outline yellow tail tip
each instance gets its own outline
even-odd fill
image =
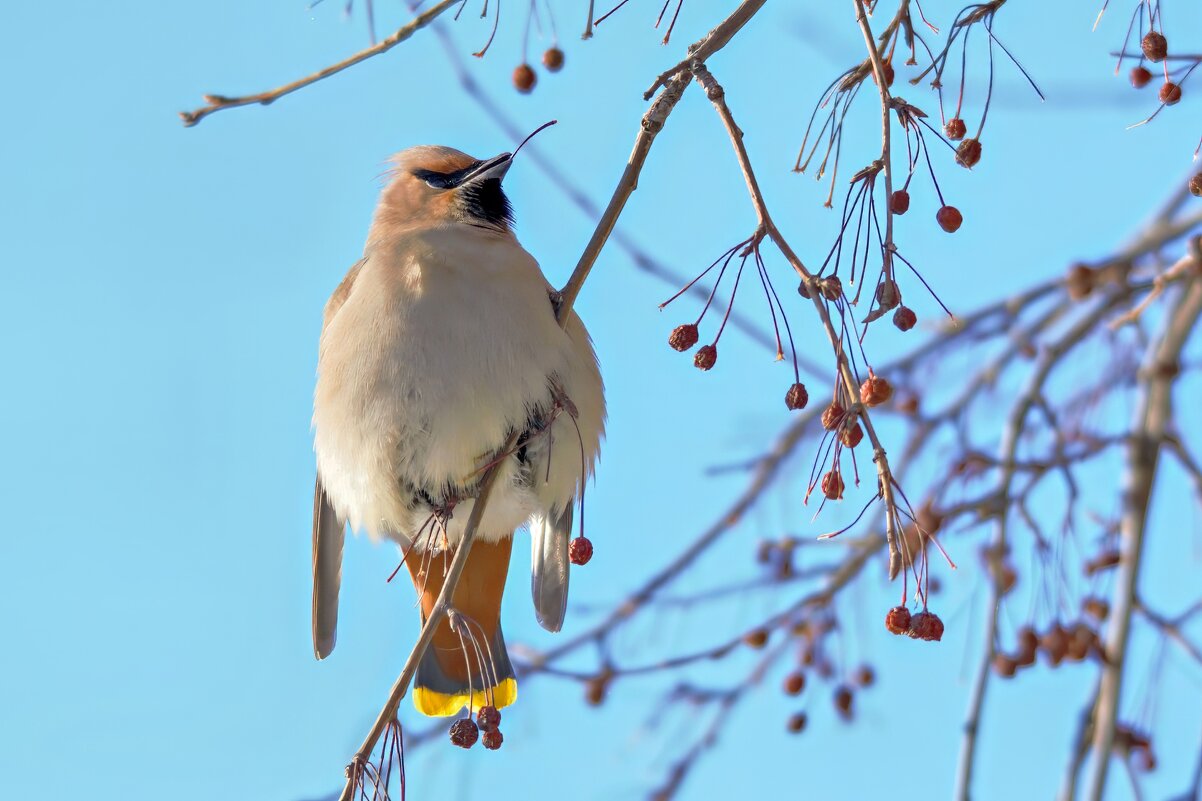
[[[513,678],[507,678],[490,690],[473,690],[470,694],[466,692],[451,694],[441,693],[425,687],[415,687],[413,695],[415,708],[423,715],[434,717],[444,717],[456,715],[465,707],[469,706],[473,715],[489,702],[498,709],[508,706],[515,702],[517,697],[517,681]]]

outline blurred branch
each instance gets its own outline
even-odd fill
[[[1103,320],[1129,296],[1123,287],[1111,292],[1088,313],[1082,316],[1061,338],[1046,348],[1024,391],[1013,407],[1008,417],[999,451],[1000,471],[995,495],[1001,502],[996,510],[994,539],[991,548],[993,553],[1002,554],[1008,547],[1009,500],[1013,480],[1017,471],[1017,451],[1026,429],[1027,416],[1043,397],[1044,387],[1052,373],[1066,355],[1095,331]],[[961,801],[970,800],[978,734],[996,645],[998,611],[1004,591],[1000,584],[1000,575],[995,571],[990,584],[990,603],[987,611],[984,644],[977,670],[964,728],[955,797]]]
[[[1132,617],[1137,601],[1139,576],[1149,506],[1161,445],[1172,419],[1172,390],[1181,353],[1202,312],[1202,281],[1196,277],[1183,286],[1179,296],[1168,315],[1164,333],[1150,346],[1143,370],[1140,404],[1128,452],[1121,524],[1121,557],[1111,603],[1110,627],[1105,645],[1106,661],[1103,667],[1097,707],[1093,754],[1094,760],[1089,797],[1093,801],[1103,801],[1111,753],[1113,749]]]
[[[767,652],[758,662],[746,679],[737,683],[733,687],[719,695],[717,699],[718,709],[694,744],[672,765],[664,782],[650,797],[655,801],[667,801],[676,795],[690,772],[705,752],[716,745],[723,728],[740,701],[754,688],[760,684],[769,669],[783,652],[788,642],[782,642]]]

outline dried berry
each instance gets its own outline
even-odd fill
[[[853,693],[851,688],[846,685],[840,685],[836,690],[834,696],[834,704],[837,711],[844,720],[850,720],[852,717]]]
[[[1077,622],[1069,629],[1068,636],[1067,658],[1073,661],[1082,661],[1086,659],[1093,649],[1099,637],[1095,632],[1082,622]]]
[[[519,92],[526,93],[530,93],[533,89],[537,81],[537,75],[529,64],[520,64],[513,72],[512,79],[514,86]]]
[[[911,615],[908,609],[904,606],[897,606],[890,609],[887,613],[885,623],[887,629],[891,634],[900,635],[908,632],[911,622]]]
[[[1017,669],[1017,661],[1012,657],[1002,653],[998,653],[994,655],[993,664],[994,672],[1001,677],[1005,678],[1009,678],[1014,676]]]
[[[1182,96],[1182,91],[1180,86],[1175,83],[1166,81],[1161,87],[1159,91],[1159,99],[1166,105],[1173,105],[1179,102]]]
[[[955,141],[963,138],[966,134],[967,129],[964,120],[958,117],[954,117],[945,122],[944,131],[948,139]]]
[[[800,296],[808,300],[812,298],[810,290],[805,279],[804,279],[799,283],[797,291]]]
[[[826,473],[823,477],[821,483],[821,488],[824,495],[827,499],[834,500],[843,499],[844,482],[841,475],[838,471],[833,470]]]
[[[929,534],[937,533],[941,528],[944,521],[944,514],[935,508],[933,500],[928,497],[920,507],[917,514],[917,521],[922,529]]]
[[[887,87],[891,87],[893,85],[895,77],[895,71],[890,61],[886,60],[882,62],[882,70],[884,74],[885,82]],[[875,70],[871,73],[874,83],[876,83],[876,77]]]
[[[1039,636],[1031,626],[1024,626],[1018,630],[1018,642],[1020,651],[1024,651],[1029,650],[1034,651],[1038,648],[1039,642]]]
[[[691,348],[696,344],[699,338],[698,327],[694,324],[685,324],[677,327],[673,330],[668,340],[670,347],[677,351],[682,352]]]
[[[542,57],[542,64],[551,72],[557,72],[563,67],[565,58],[564,53],[559,47],[551,47],[545,51]]]
[[[875,673],[872,667],[868,665],[862,665],[857,670],[855,674],[855,679],[856,683],[863,687],[867,687],[872,686],[875,682]]]
[[[1116,549],[1111,549],[1101,553],[1092,559],[1086,562],[1083,569],[1086,576],[1091,576],[1104,570],[1110,569],[1118,565],[1121,560],[1121,553]]]
[[[842,287],[841,280],[836,276],[832,275],[822,279],[820,283],[820,289],[823,295],[827,300],[834,301],[838,300],[842,295]]]
[[[501,720],[501,715],[498,709],[494,706],[490,705],[482,706],[477,714],[477,722],[478,726],[482,731],[487,732],[497,729]]]
[[[1024,626],[1018,630],[1018,649],[1013,658],[1017,667],[1026,667],[1034,664],[1039,643],[1039,637],[1031,626]]]
[[[789,695],[794,696],[798,695],[804,690],[806,681],[804,673],[798,672],[793,672],[786,676],[783,685],[784,692]]]
[[[910,637],[927,641],[940,641],[944,630],[944,625],[937,615],[928,611],[924,611],[912,616],[908,633]]]
[[[944,205],[938,211],[936,215],[937,222],[944,231],[949,233],[953,233],[961,227],[963,220],[962,214],[956,207],[949,205]]]
[[[797,734],[803,731],[806,727],[808,719],[806,713],[802,712],[798,712],[790,716],[787,723],[787,730],[791,733]]]
[[[1198,173],[1190,179],[1188,186],[1190,193],[1197,197],[1202,197],[1202,173]]]
[[[1040,639],[1040,645],[1051,666],[1059,665],[1068,653],[1068,634],[1058,622],[1052,624]]]
[[[917,319],[915,312],[907,306],[901,306],[895,312],[893,316],[893,323],[900,331],[907,331],[911,329],[916,325]]]
[[[1151,80],[1153,76],[1149,70],[1142,66],[1136,66],[1130,71],[1129,76],[1130,82],[1133,87],[1137,89],[1144,88]]]
[[[489,750],[496,750],[500,748],[503,742],[503,736],[499,729],[485,731],[482,737],[482,745]]]
[[[869,378],[864,381],[860,388],[860,399],[863,404],[870,407],[875,407],[888,401],[894,392],[887,379],[870,374]]]
[[[593,553],[593,546],[590,540],[583,536],[578,536],[571,541],[569,545],[569,558],[572,564],[582,566],[586,564],[591,560]]]
[[[980,141],[975,138],[969,138],[963,140],[957,148],[956,153],[956,161],[962,166],[969,168],[973,167],[980,161],[982,148]]]
[[[860,424],[857,422],[848,427],[844,427],[840,432],[840,439],[844,446],[851,448],[855,447],[863,440],[863,432]]]
[[[695,355],[694,362],[695,366],[704,371],[708,371],[715,365],[717,357],[717,352],[716,345],[710,345],[702,346]]]
[[[838,402],[832,402],[824,411],[821,417],[821,422],[824,428],[829,431],[833,431],[840,427],[846,414],[845,410]]]
[[[601,673],[585,682],[585,698],[588,704],[595,706],[599,706],[605,699],[613,675],[610,670],[604,670]]]
[[[878,284],[875,293],[875,297],[878,304],[881,309],[886,311],[894,308],[900,303],[901,295],[900,290],[895,281],[891,280],[886,280]]]
[[[1167,55],[1167,41],[1164,35],[1156,31],[1151,31],[1145,35],[1141,41],[1141,48],[1146,58],[1153,62],[1162,62]]]
[[[1008,562],[1002,562],[991,565],[991,571],[998,591],[1000,595],[1006,595],[1011,591],[1017,582],[1018,575],[1014,567]]]
[[[1086,265],[1078,262],[1071,267],[1066,278],[1065,283],[1070,299],[1075,300],[1081,300],[1089,296],[1095,287],[1095,271]]]
[[[1082,611],[1099,622],[1105,621],[1110,611],[1109,603],[1105,599],[1094,596],[1085,598],[1082,604]]]
[[[764,647],[768,640],[769,634],[767,630],[761,628],[753,630],[745,634],[742,639],[745,644],[752,648],[758,649]]]
[[[455,745],[466,749],[471,748],[477,741],[479,734],[476,724],[466,717],[455,721],[450,728],[449,733],[451,742]]]
[[[787,392],[785,398],[785,402],[788,409],[793,410],[803,409],[808,404],[808,393],[805,387],[802,383],[794,383]]]
[[[904,189],[900,189],[894,191],[890,197],[889,208],[892,213],[896,215],[900,215],[905,214],[909,207],[910,203],[910,197],[908,192]]]

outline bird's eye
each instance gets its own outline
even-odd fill
[[[441,173],[428,170],[415,170],[414,176],[425,182],[426,185],[434,189],[443,190],[450,188],[454,186],[454,182],[451,176]]]

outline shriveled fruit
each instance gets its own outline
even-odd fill
[[[537,81],[537,77],[532,67],[528,64],[524,63],[515,68],[512,77],[513,85],[519,92],[526,93],[530,93],[533,89]]]
[[[953,233],[961,227],[963,220],[962,214],[956,207],[949,205],[944,205],[937,211],[936,218],[938,225],[946,232]]]
[[[563,67],[565,58],[564,53],[559,47],[551,47],[544,52],[542,58],[543,65],[551,72],[557,72]]]

